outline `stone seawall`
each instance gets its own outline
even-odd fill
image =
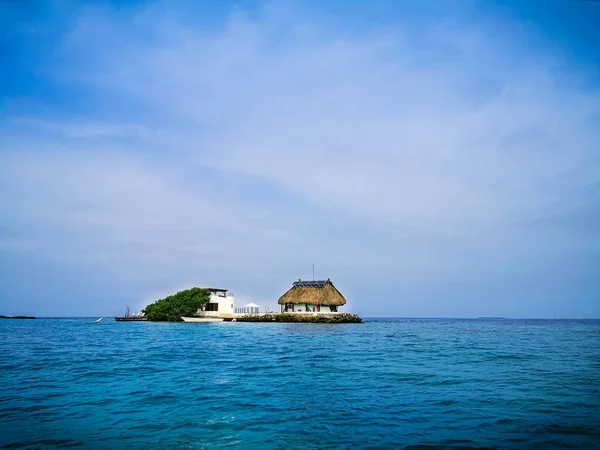
[[[362,323],[362,319],[358,315],[346,313],[330,314],[304,314],[282,313],[267,313],[265,314],[250,314],[236,317],[236,322],[272,322],[295,323]],[[230,321],[233,319],[225,318],[224,321]]]

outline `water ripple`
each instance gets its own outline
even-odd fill
[[[600,444],[600,321],[373,320],[361,325],[257,324],[166,324],[101,322],[95,325],[92,319],[45,319],[33,321],[0,321],[0,448],[124,447],[139,448],[342,448],[595,448]]]

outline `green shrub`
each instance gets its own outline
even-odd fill
[[[147,306],[143,311],[149,321],[163,321],[174,322],[181,321],[181,316],[190,316],[194,314],[210,300],[210,290],[195,287],[190,289],[179,292],[178,293],[159,300]]]

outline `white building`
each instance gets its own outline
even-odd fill
[[[193,316],[200,317],[211,317],[216,318],[220,317],[224,314],[228,315],[234,313],[235,303],[234,294],[225,289],[205,288],[209,290],[211,293],[209,302],[204,305],[204,308],[197,311]]]

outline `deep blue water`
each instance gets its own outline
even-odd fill
[[[600,448],[600,321],[371,320],[364,324],[345,325],[252,323],[192,324],[117,323],[108,318],[96,325],[89,319],[0,320],[0,446],[32,448],[81,445],[90,448],[169,448],[384,448],[388,447],[527,448]]]

